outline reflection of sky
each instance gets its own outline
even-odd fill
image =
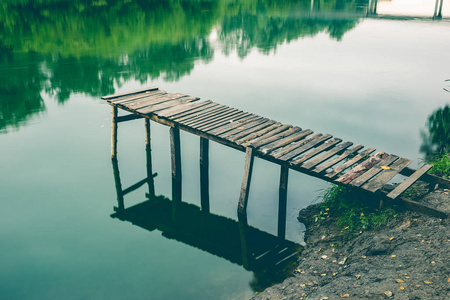
[[[435,7],[436,0],[397,0],[387,1],[379,0],[377,7],[377,14],[401,15],[422,16],[433,16]],[[443,17],[450,17],[450,0],[443,0],[442,13]]]

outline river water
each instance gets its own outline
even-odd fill
[[[416,167],[424,156],[420,146],[426,142],[427,118],[450,102],[450,82],[450,21],[450,2],[443,1],[442,20],[432,20],[436,2],[427,0],[378,2],[376,16],[370,14],[369,1],[144,1],[22,1],[8,0],[0,3],[0,196],[2,207],[0,214],[0,293],[3,299],[246,299],[263,287],[254,284],[258,276],[235,263],[155,230],[150,230],[111,218],[117,197],[110,157],[110,108],[100,96],[154,85],[171,92],[180,92],[208,99],[287,123],[297,125],[413,159]],[[245,154],[211,142],[210,149],[210,197],[212,214],[235,220]],[[277,224],[279,167],[256,158],[248,208],[248,224],[276,236]],[[144,121],[137,120],[119,124],[118,155],[122,185],[127,187],[146,177]],[[303,227],[296,219],[299,210],[317,199],[328,184],[292,171],[289,180],[286,239],[303,244]],[[152,152],[156,194],[171,198],[169,135],[167,127],[152,123]],[[199,138],[182,132],[183,201],[199,206]],[[146,186],[126,196],[126,207],[146,201]]]

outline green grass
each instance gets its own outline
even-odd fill
[[[434,156],[432,160],[426,161],[428,163],[432,165],[433,165],[433,167],[429,172],[438,176],[448,179],[450,178],[450,153],[445,153],[441,154],[438,154]]]
[[[371,199],[366,195],[353,190],[353,189],[336,185],[333,185],[325,190],[322,196],[323,201],[320,205],[320,211],[315,217],[315,221],[323,220],[333,218],[336,220],[337,225],[344,235],[344,239],[347,239],[354,234],[369,230],[377,230],[383,227],[396,217],[396,211],[390,207],[386,207],[382,209],[378,209],[379,202],[375,198]]]

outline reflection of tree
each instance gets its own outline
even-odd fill
[[[211,61],[214,50],[209,42],[209,34],[216,27],[225,53],[236,50],[240,57],[245,57],[254,47],[267,54],[278,45],[305,36],[312,36],[320,32],[328,32],[330,36],[338,40],[356,24],[358,20],[342,20],[307,18],[295,14],[310,10],[310,0],[215,0],[140,0],[136,1],[122,0],[3,0],[0,4],[0,77],[5,79],[0,82],[0,91],[4,93],[0,101],[0,130],[7,126],[19,124],[30,116],[45,109],[40,93],[44,91],[55,96],[60,103],[64,103],[72,93],[84,93],[95,97],[114,93],[114,88],[133,78],[145,83],[148,79],[162,78],[167,81],[175,81],[190,73],[197,61]],[[366,0],[321,0],[314,3],[317,9],[331,13],[335,10],[354,10],[356,2]]]
[[[427,122],[427,126],[426,130],[421,132],[422,138],[422,144],[420,150],[425,155],[425,159],[429,160],[433,160],[437,156],[450,152],[450,106],[447,104],[444,108],[440,108],[433,112],[429,117]]]

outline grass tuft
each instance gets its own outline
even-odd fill
[[[450,153],[444,153],[442,154],[438,154],[434,155],[432,159],[426,162],[434,166],[433,167],[433,168],[428,172],[447,179],[449,179],[450,177]]]

